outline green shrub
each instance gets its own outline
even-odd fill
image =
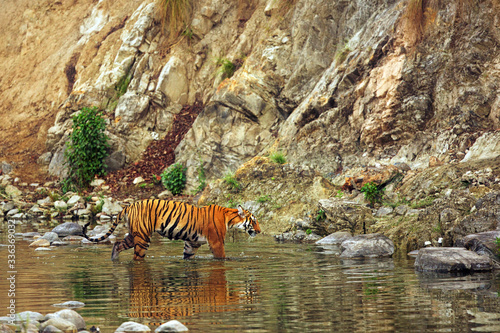
[[[224,180],[227,185],[233,190],[238,191],[241,187],[241,186],[236,179],[233,173],[229,172],[224,176]]]
[[[318,210],[317,213],[316,220],[319,221],[317,222],[322,221],[326,219],[326,212],[325,214],[324,210]]]
[[[69,176],[63,181],[62,192],[87,188],[90,183],[96,175],[100,176],[105,174],[105,167],[104,160],[108,154],[107,149],[109,148],[108,139],[105,133],[106,124],[101,112],[95,107],[90,108],[84,107],[78,114],[73,117],[73,131],[71,135],[70,140],[65,151],[65,155],[67,159],[68,171]]]
[[[163,185],[174,195],[180,194],[184,190],[186,183],[186,176],[185,171],[186,173],[187,168],[178,163],[172,165],[165,169],[161,175]]]
[[[217,74],[221,73],[223,79],[232,77],[236,69],[236,66],[229,60],[225,58],[217,58],[216,60],[216,64],[218,68]]]
[[[269,157],[270,157],[270,159],[276,163],[281,164],[285,164],[286,162],[286,158],[284,154],[280,151],[274,151],[276,152],[272,152]]]
[[[364,195],[365,199],[370,202],[370,207],[374,207],[375,203],[381,203],[383,196],[384,189],[379,189],[379,188],[374,182],[370,182],[363,185],[363,186],[360,191],[365,194]]]

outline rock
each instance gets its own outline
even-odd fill
[[[48,239],[43,239],[41,238],[36,240],[29,245],[31,247],[38,247],[43,246],[47,247],[50,246],[50,241],[46,240]]]
[[[84,202],[80,195],[73,195],[66,203],[68,207],[71,206],[72,206],[80,202]]]
[[[59,237],[57,233],[53,232],[46,232],[41,238],[41,239],[45,239],[49,241],[49,242],[53,242],[54,241],[59,240]]]
[[[5,333],[15,333],[15,328],[11,328],[11,326],[2,323],[1,325],[0,323],[0,332]]]
[[[72,222],[66,222],[64,223],[59,225],[55,227],[52,231],[52,232],[57,234],[60,237],[65,237],[71,235],[82,235],[82,228],[78,223]]]
[[[61,307],[70,309],[75,308],[80,308],[85,306],[85,303],[84,303],[77,301],[69,301],[62,303],[54,304],[51,306],[57,307]]]
[[[123,322],[115,331],[115,333],[120,332],[150,332],[151,330],[148,326],[141,324],[133,322]]]
[[[174,103],[180,104],[182,105],[186,103],[188,88],[188,83],[186,75],[186,66],[181,59],[175,56],[171,56],[168,62],[166,63],[161,72],[158,79],[157,91],[162,92],[168,99]]]
[[[27,215],[23,213],[17,213],[19,214],[15,214],[11,216],[12,219],[17,220],[22,220],[27,219]]]
[[[15,208],[10,210],[6,213],[7,216],[11,216],[15,215],[19,213],[19,209]]]
[[[51,200],[50,196],[48,196],[44,199],[37,200],[37,204],[41,206],[47,206],[52,204],[52,198]]]
[[[40,155],[41,156],[37,159],[37,163],[41,165],[48,166],[50,163],[52,157],[52,153],[51,152],[47,152]]]
[[[342,185],[342,191],[351,191],[354,189],[360,190],[365,184],[372,182],[379,186],[387,184],[400,174],[400,170],[396,166],[392,165],[378,165],[364,168],[359,172],[350,177],[346,177],[344,185]]]
[[[319,207],[326,215],[326,219],[322,220],[314,219],[312,223],[319,234],[323,234],[327,235],[339,231],[346,231],[355,234],[361,234],[365,232],[374,221],[372,214],[372,210],[364,205],[359,204],[351,201],[338,200],[334,199],[324,199],[319,201]]]
[[[342,252],[340,255],[341,258],[363,258],[386,257],[392,256],[394,252],[394,243],[388,238],[381,234],[368,234],[364,235],[358,235],[346,240],[340,244]]]
[[[394,210],[394,211],[397,215],[401,215],[404,216],[409,209],[409,206],[405,205],[398,205]]]
[[[125,165],[126,161],[126,156],[124,152],[122,151],[115,151],[108,155],[105,160],[105,163],[107,167],[107,171],[115,171],[121,169]],[[99,186],[103,184],[96,185],[92,185],[91,183],[91,186]]]
[[[63,332],[62,330],[52,325],[48,325],[40,332],[43,333],[59,333]]]
[[[102,209],[102,213],[106,214],[107,215],[116,215],[121,212],[122,208],[117,202],[113,202],[110,198],[104,198],[103,201]]]
[[[12,185],[7,185],[5,188],[5,192],[8,197],[12,199],[13,199],[20,197],[22,194],[22,192],[16,187]]]
[[[48,247],[38,247],[34,250],[37,251],[41,251],[39,252],[48,251],[52,251],[52,249]]]
[[[66,242],[81,242],[83,238],[84,239],[86,239],[82,236],[79,236],[71,235],[63,238],[63,241]]]
[[[157,328],[156,328],[155,332],[184,332],[188,331],[188,328],[180,322],[176,320],[171,320],[161,325]]]
[[[168,190],[165,190],[158,194],[158,198],[163,200],[164,199],[173,197],[172,193]]]
[[[420,249],[415,262],[415,269],[419,271],[436,272],[444,273],[453,272],[462,272],[485,271],[491,270],[493,267],[490,259],[486,256],[482,256],[474,252],[466,250],[465,248],[456,248],[444,247],[442,248],[431,247]]]
[[[481,233],[468,235],[461,239],[456,242],[456,246],[460,247],[464,247],[468,250],[473,251],[478,254],[483,256],[487,256],[491,259],[492,263],[496,268],[500,268],[500,261],[498,255],[498,249],[497,238],[500,238],[500,231],[490,231],[486,232]]]
[[[51,318],[41,323],[40,327],[42,331],[48,326],[52,326],[58,329],[67,333],[69,332],[76,333],[77,329],[75,324],[63,318],[57,316],[51,315],[47,315],[46,318],[48,317]]]
[[[3,212],[7,212],[15,208],[15,206],[13,202],[11,201],[6,201],[8,202],[3,202],[0,204],[0,208]]]
[[[136,177],[133,181],[133,185],[134,184],[136,185],[144,182],[144,178],[139,176],[140,177]]]
[[[348,232],[335,232],[317,241],[316,244],[321,245],[339,245],[344,241],[352,238],[352,235]]]
[[[54,202],[54,208],[59,211],[66,211],[68,206],[67,203],[61,200],[59,200]]]
[[[500,156],[500,131],[486,133],[479,137],[462,160],[461,162],[466,162],[474,160],[487,159],[491,159]]]
[[[15,321],[18,322],[27,322],[40,321],[44,317],[41,313],[29,311],[25,311],[16,314],[16,318]]]
[[[375,215],[378,217],[381,217],[386,216],[392,213],[395,210],[391,207],[387,206],[381,206],[377,211]]]
[[[70,322],[75,325],[78,331],[85,329],[85,322],[83,318],[80,314],[73,310],[69,309],[63,309],[65,310],[61,310],[54,313],[55,316],[61,318]]]
[[[6,175],[12,172],[13,168],[12,165],[4,161],[2,161],[0,167],[0,171],[1,169],[2,173]]]
[[[98,187],[104,184],[105,182],[105,180],[101,179],[94,179],[90,184],[90,186],[94,187]]]

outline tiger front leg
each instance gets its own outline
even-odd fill
[[[209,241],[209,245],[211,250],[213,254],[215,259],[225,259],[225,255],[224,242],[222,241],[216,240],[218,241]]]

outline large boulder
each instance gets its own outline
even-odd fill
[[[483,232],[481,233],[468,235],[457,242],[456,246],[464,247],[469,250],[475,252],[480,255],[487,256],[491,259],[493,264],[496,268],[500,268],[499,247],[497,241],[500,237],[500,231],[490,231],[488,232]]]
[[[394,252],[394,244],[389,238],[381,234],[367,234],[365,235],[358,235],[348,239],[341,243],[341,251],[340,257],[352,259],[357,258],[365,258],[388,257],[392,256]]]
[[[415,269],[420,271],[444,273],[455,272],[463,272],[486,271],[491,270],[493,266],[489,257],[480,255],[464,248],[452,248],[448,247],[442,248],[430,247],[426,248],[420,249],[415,262]]]
[[[312,223],[318,234],[325,235],[340,231],[345,231],[354,234],[364,234],[375,221],[372,214],[372,210],[365,205],[354,201],[342,200],[333,198],[319,200],[319,209],[325,213],[326,217],[325,219],[314,219]]]
[[[62,238],[71,235],[78,235],[76,236],[82,235],[82,228],[78,223],[72,222],[66,222],[64,223],[59,225],[55,227],[52,231]]]

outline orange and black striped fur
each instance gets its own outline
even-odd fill
[[[114,231],[120,221],[129,222],[129,232],[123,240],[115,242],[112,253],[112,260],[117,259],[119,252],[134,247],[134,259],[143,259],[150,243],[150,238],[155,230],[162,236],[171,239],[185,241],[184,252],[184,259],[192,258],[201,245],[208,243],[215,258],[225,258],[224,241],[227,229],[233,227],[243,228],[252,237],[261,232],[259,224],[255,216],[240,206],[236,209],[227,208],[215,205],[199,208],[186,203],[155,199],[139,201],[123,209],[118,215],[115,221],[109,230],[104,236],[97,238],[91,238],[86,235],[86,230],[90,222],[83,227],[83,234],[85,238],[93,242],[99,242],[109,237]]]

